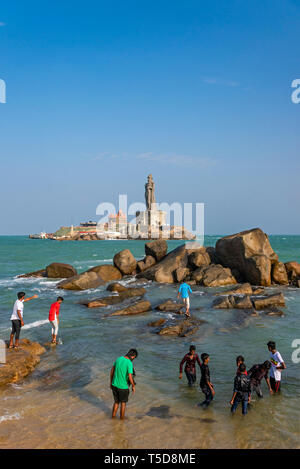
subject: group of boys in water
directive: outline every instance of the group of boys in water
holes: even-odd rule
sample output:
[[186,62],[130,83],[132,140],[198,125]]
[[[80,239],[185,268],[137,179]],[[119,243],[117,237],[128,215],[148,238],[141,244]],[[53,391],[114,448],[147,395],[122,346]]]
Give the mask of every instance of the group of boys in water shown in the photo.
[[[234,380],[233,394],[230,402],[231,406],[231,412],[234,413],[241,402],[242,406],[242,414],[246,416],[248,405],[251,400],[251,395],[255,392],[259,399],[263,397],[261,386],[262,378],[266,381],[270,394],[280,392],[281,373],[286,367],[281,355],[277,349],[274,341],[269,341],[267,345],[270,355],[270,359],[260,364],[255,364],[247,371],[243,356],[239,355],[236,359],[237,368]],[[126,355],[118,358],[115,362],[110,373],[110,386],[113,392],[114,402],[112,413],[112,418],[116,416],[120,403],[120,418],[124,420],[126,405],[128,401],[130,385],[134,394],[135,390],[134,371],[132,362],[138,355],[137,349],[130,349]],[[200,387],[205,397],[204,401],[199,405],[205,408],[209,406],[215,395],[214,387],[211,381],[209,365],[210,357],[208,353],[201,353],[201,361],[196,351],[196,347],[191,345],[189,351],[182,359],[179,366],[179,378],[182,379],[183,365],[189,387],[196,383],[196,363],[201,369]],[[10,339],[9,348],[19,349],[19,338],[21,329],[24,325],[23,316],[24,302],[37,298],[37,294],[25,300],[25,292],[19,292],[11,314],[12,328]],[[51,305],[48,318],[52,328],[52,343],[56,345],[58,331],[60,306],[63,301],[63,297],[58,297],[56,302]],[[188,294],[191,290],[188,284],[181,284],[177,295],[183,297],[186,308],[186,315],[189,316],[189,299]]]

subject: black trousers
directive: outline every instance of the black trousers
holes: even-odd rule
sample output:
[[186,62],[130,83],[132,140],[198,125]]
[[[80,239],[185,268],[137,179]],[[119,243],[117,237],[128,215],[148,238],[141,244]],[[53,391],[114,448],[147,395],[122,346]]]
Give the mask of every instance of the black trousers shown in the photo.
[[15,339],[18,340],[20,335],[21,327],[21,320],[17,319],[19,320],[12,320],[12,329],[11,334],[14,335],[15,335]]
[[188,383],[191,387],[196,381],[196,374],[188,372],[189,371],[185,371],[186,376],[188,381]]
[[256,385],[255,384],[251,384],[251,393],[256,392],[257,396],[262,399],[263,395],[260,384]]
[[208,406],[213,399],[212,391],[211,390],[209,386],[205,385],[204,386],[200,386],[202,391],[203,392],[205,396],[205,400],[201,403],[203,404],[201,405]]

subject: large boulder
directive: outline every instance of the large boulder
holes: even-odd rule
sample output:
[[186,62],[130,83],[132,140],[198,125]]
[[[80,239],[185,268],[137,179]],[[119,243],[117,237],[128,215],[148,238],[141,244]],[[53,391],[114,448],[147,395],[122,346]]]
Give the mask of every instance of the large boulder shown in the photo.
[[186,268],[188,264],[188,256],[195,248],[188,243],[180,246],[173,250],[168,254],[157,264],[138,275],[137,277],[142,276],[148,279],[161,283],[174,283],[175,279],[175,271],[179,268]]
[[147,291],[143,288],[127,288],[123,291],[120,291],[118,295],[103,297],[89,301],[87,301],[81,303],[90,308],[101,307],[105,307],[109,305],[112,305],[120,303],[130,298],[134,297],[143,296],[146,292]]
[[125,316],[139,314],[147,312],[151,310],[151,304],[150,302],[145,300],[141,300],[132,305],[109,314],[108,316],[122,316],[127,315]]
[[299,277],[300,279],[300,265],[298,262],[292,261],[293,262],[289,262],[285,263],[285,266],[289,280],[296,283],[296,281]]
[[123,275],[128,275],[132,274],[135,270],[137,266],[137,264],[136,260],[133,255],[129,249],[124,249],[115,255],[113,259],[114,264],[119,270]]
[[96,272],[84,272],[84,273],[71,277],[59,283],[56,287],[60,289],[71,290],[83,290],[96,288],[100,286],[105,284],[105,283],[100,276],[98,276]]
[[6,352],[6,363],[0,367],[0,386],[3,385],[17,382],[21,380],[34,370],[36,366],[40,361],[40,357],[46,350],[40,344],[36,342],[32,342],[27,339],[21,339],[20,342],[20,347],[18,350],[14,349],[8,349]]
[[286,268],[284,263],[280,262],[277,262],[273,264],[272,269],[272,279],[275,284],[285,285],[289,284],[288,274],[287,273]]
[[156,264],[156,261],[154,257],[150,255],[148,255],[142,260],[137,262],[137,270],[138,272],[142,272]]
[[154,241],[146,243],[145,246],[145,252],[146,256],[151,256],[155,258],[158,262],[166,256],[168,247],[166,240],[162,239],[159,239]]
[[258,228],[245,231],[219,239],[216,244],[216,255],[220,258],[222,265],[238,270],[246,281],[254,285],[258,285],[267,286],[271,285],[271,271],[272,263],[278,262],[278,257],[273,250],[271,246],[267,235],[261,229]]
[[209,255],[204,247],[202,247],[197,250],[191,253],[188,258],[189,265],[194,269],[195,269],[203,265],[208,265],[212,262],[211,261],[210,255]]
[[87,271],[90,272],[94,272],[105,282],[109,282],[115,280],[119,280],[123,277],[122,276],[121,272],[115,266],[109,265],[105,264],[107,265],[99,265],[92,268]]
[[226,268],[221,265],[212,264],[208,266],[202,266],[195,270],[192,274],[192,279],[196,280],[197,284],[203,285],[209,287],[216,287],[234,284],[238,283],[237,282],[230,269]]
[[46,267],[46,276],[49,278],[69,278],[74,276],[78,274],[77,273],[76,269],[72,266],[68,264],[60,263],[52,263]]
[[253,297],[252,299],[254,306],[256,310],[261,310],[271,308],[275,306],[285,307],[285,301],[284,297],[282,293],[276,293],[274,294],[262,297],[257,297],[259,298]]

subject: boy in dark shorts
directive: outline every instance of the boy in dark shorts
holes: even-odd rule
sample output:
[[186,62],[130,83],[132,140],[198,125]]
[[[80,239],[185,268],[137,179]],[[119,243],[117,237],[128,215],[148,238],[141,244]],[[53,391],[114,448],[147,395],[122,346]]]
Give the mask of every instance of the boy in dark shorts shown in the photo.
[[247,408],[251,398],[250,379],[246,374],[246,366],[242,363],[239,367],[239,374],[236,375],[234,382],[234,389],[232,398],[230,402],[231,406],[231,412],[234,414],[240,402],[242,403],[242,414],[245,415],[247,414]]
[[184,363],[186,363],[185,368],[185,372],[188,382],[189,386],[192,386],[196,381],[196,362],[198,363],[199,367],[201,367],[201,363],[198,355],[196,352],[196,347],[193,345],[191,345],[188,353],[185,355],[180,363],[180,370],[179,379],[182,379],[182,371]]
[[210,359],[209,354],[205,353],[204,352],[201,356],[202,363],[200,366],[201,372],[200,387],[205,396],[205,400],[200,404],[203,407],[207,408],[212,400],[215,394],[214,390],[213,385],[210,380],[210,371],[208,365]]
[[[21,329],[24,325],[23,317],[24,303],[32,300],[39,297],[37,295],[33,295],[33,296],[25,299],[26,292],[18,292],[17,299],[14,304],[12,315],[11,314],[12,328],[10,338],[9,348],[13,348],[18,349],[19,347],[19,338]],[[14,336],[15,338],[15,344],[14,341]]]
[[270,394],[273,394],[273,391],[271,387],[270,382],[268,375],[268,373],[271,367],[271,363],[268,361],[266,361],[262,364],[256,364],[252,366],[248,373],[250,378],[251,394],[255,391],[258,397],[262,399],[263,395],[261,388],[261,382],[264,377],[265,379],[269,389]]
[[110,386],[112,390],[114,399],[114,403],[112,411],[112,419],[116,416],[119,406],[121,403],[120,414],[120,419],[124,419],[125,415],[126,403],[128,402],[129,392],[129,385],[133,386],[132,387],[132,392],[135,393],[135,384],[133,379],[133,375],[134,371],[132,362],[138,355],[137,349],[131,349],[126,355],[118,358],[115,362],[111,370],[110,375]]

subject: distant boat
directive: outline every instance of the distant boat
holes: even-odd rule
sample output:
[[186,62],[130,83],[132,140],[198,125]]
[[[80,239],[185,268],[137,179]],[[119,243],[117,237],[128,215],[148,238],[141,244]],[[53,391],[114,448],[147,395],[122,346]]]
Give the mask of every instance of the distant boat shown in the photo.
[[47,239],[47,233],[43,232],[39,233],[41,234],[30,234],[29,237],[31,239]]

